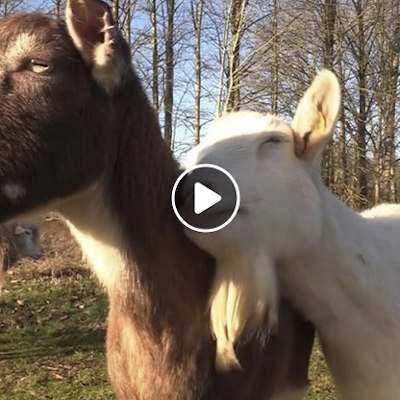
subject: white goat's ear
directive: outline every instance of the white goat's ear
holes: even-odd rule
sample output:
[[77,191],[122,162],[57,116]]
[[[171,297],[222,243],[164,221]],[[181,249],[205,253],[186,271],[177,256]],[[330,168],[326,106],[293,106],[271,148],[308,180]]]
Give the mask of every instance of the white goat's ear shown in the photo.
[[127,62],[121,49],[123,40],[119,31],[114,22],[111,9],[106,3],[101,0],[68,0],[66,10],[66,22],[69,34],[74,42],[75,46],[81,54],[86,64],[92,69],[92,73],[97,82],[111,95],[120,84],[127,69]]
[[319,157],[330,138],[339,112],[341,100],[341,94],[339,81],[333,73],[327,70],[322,70],[316,77],[301,99],[291,125],[295,133],[295,151],[298,156],[313,160]]

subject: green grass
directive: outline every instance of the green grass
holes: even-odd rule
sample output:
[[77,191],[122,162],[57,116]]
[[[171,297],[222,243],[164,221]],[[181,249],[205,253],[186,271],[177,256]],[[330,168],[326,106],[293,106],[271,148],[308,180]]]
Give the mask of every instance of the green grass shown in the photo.
[[[91,277],[79,275],[54,279],[49,277],[22,279],[8,284],[8,290],[0,295],[0,400],[109,400],[114,399],[107,377],[104,349],[107,302],[104,294]],[[316,347],[313,357],[310,373],[313,382],[307,400],[335,400],[332,383],[320,350]]]
[[334,388],[332,379],[329,372],[322,353],[318,343],[314,347],[310,368],[309,375],[311,382],[311,386],[306,400],[335,400],[337,399]]
[[8,291],[0,296],[0,400],[72,399],[81,400],[103,400],[114,399],[107,378],[104,350],[107,304],[105,296],[89,277],[77,276],[53,280],[31,279],[21,283],[9,285]]

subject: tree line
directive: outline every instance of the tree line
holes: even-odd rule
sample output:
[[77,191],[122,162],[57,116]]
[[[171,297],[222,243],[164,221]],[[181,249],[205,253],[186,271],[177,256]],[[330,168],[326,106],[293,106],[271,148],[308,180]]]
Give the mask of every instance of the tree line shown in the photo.
[[[130,45],[135,66],[144,83],[160,119],[166,140],[178,157],[200,141],[210,121],[224,112],[245,109],[276,113],[289,119],[301,95],[317,71],[324,67],[333,70],[341,81],[343,96],[342,110],[333,139],[323,158],[323,181],[353,208],[362,209],[381,202],[396,202],[400,200],[399,133],[400,6],[400,0],[135,0],[112,0],[112,7],[118,24]],[[24,9],[38,9],[62,18],[66,0],[0,0],[0,15],[4,16]]]

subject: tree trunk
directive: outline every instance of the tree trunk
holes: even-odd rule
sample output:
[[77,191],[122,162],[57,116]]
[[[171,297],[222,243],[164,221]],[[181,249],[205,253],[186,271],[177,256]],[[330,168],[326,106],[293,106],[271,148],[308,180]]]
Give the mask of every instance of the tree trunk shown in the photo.
[[381,57],[382,73],[383,71],[381,91],[382,92],[381,113],[383,121],[382,171],[382,175],[380,191],[382,192],[381,200],[385,202],[395,202],[396,198],[396,192],[394,168],[396,148],[395,138],[396,122],[396,107],[397,101],[399,74],[399,54],[396,50],[396,42],[400,38],[396,36],[400,28],[400,6],[398,1],[391,1],[387,4],[389,9],[384,9],[384,13],[383,18],[387,17],[386,13],[393,17],[393,21],[396,21],[397,27],[388,26],[390,21],[383,21],[385,34],[382,42]]
[[193,0],[192,0],[191,7],[192,16],[195,35],[195,46],[194,50],[195,56],[195,108],[194,135],[196,144],[200,143],[201,125],[201,112],[202,74],[201,67],[202,69],[201,54],[201,44],[202,30],[203,14],[204,4],[203,0],[197,0],[195,5]]
[[[337,4],[336,0],[326,0],[324,6],[324,12],[322,21],[324,36],[323,51],[323,61],[324,67],[330,70],[333,70],[334,62],[335,40],[335,30],[337,10]],[[327,147],[324,153],[322,163],[323,180],[328,187],[332,187],[335,182],[335,170],[334,166],[335,162],[334,157],[334,146],[331,142]]]
[[[347,195],[349,191],[349,186],[348,161],[347,148],[346,144],[347,140],[346,131],[346,115],[345,110],[344,101],[341,102],[340,120],[339,149],[340,153],[341,171],[341,187],[339,193],[346,200]],[[345,76],[344,72],[345,70],[343,50],[339,50],[339,55],[338,66],[339,70],[339,77],[344,89]]]
[[231,34],[231,45],[228,76],[228,89],[226,105],[226,111],[236,111],[240,109],[240,51],[241,39],[243,34],[244,22],[246,10],[248,4],[248,0],[232,0],[232,9],[229,18]]
[[131,26],[132,22],[132,13],[134,5],[133,4],[132,0],[124,0],[123,7],[123,14],[124,12],[123,19],[122,30],[126,40],[130,48],[131,48],[132,41],[131,43],[132,34],[132,30]]
[[119,25],[120,19],[120,1],[118,0],[113,0],[112,3],[113,15],[115,20]]
[[157,0],[150,0],[149,3],[150,18],[152,26],[152,96],[153,106],[155,109],[158,119],[159,107],[159,73],[158,69],[159,65],[158,35],[158,30],[157,7]]
[[367,87],[367,74],[368,56],[366,53],[366,42],[365,31],[364,14],[361,0],[355,2],[357,16],[358,38],[358,63],[357,67],[358,89],[359,109],[357,121],[357,164],[358,186],[360,198],[360,207],[365,207],[368,203],[368,195],[367,164],[367,131],[366,127],[367,119],[367,97],[366,93]]
[[174,86],[174,27],[175,5],[175,0],[166,0],[167,10],[167,22],[165,44],[165,82],[164,105],[164,128],[165,140],[168,146],[172,146],[173,118],[174,92],[173,94]]
[[279,48],[278,25],[278,0],[273,0],[273,4],[272,29],[272,49],[273,55],[272,78],[271,103],[271,112],[277,115],[278,111],[278,104],[279,82]]

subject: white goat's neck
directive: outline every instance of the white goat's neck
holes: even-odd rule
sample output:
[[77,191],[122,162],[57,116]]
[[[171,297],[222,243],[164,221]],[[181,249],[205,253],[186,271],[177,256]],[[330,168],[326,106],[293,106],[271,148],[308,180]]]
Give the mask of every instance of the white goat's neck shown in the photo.
[[278,271],[283,293],[287,295],[315,325],[319,333],[326,357],[337,382],[342,391],[344,399],[400,399],[400,384],[398,378],[400,374],[400,265],[398,254],[400,247],[400,225],[381,220],[367,219],[349,209],[327,190],[323,187],[321,194],[325,210],[324,230],[321,241],[309,255],[282,263]]
[[127,281],[127,271],[125,267],[125,261],[122,255],[122,236],[121,231],[116,219],[112,214],[110,210],[105,204],[101,188],[98,183],[90,188],[63,201],[59,208],[61,213],[65,218],[67,224],[72,234],[79,244],[85,257],[101,283],[107,289],[110,294],[122,289]]

